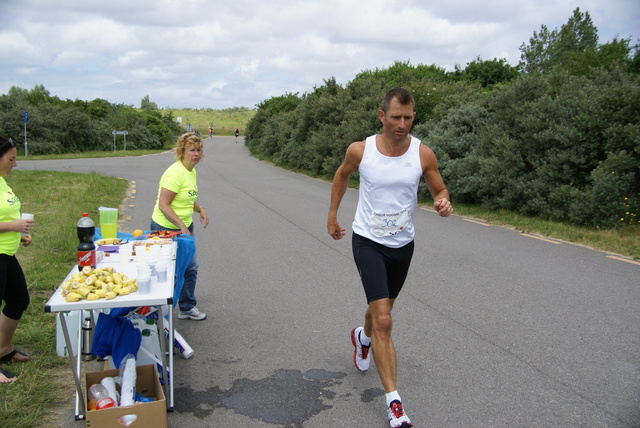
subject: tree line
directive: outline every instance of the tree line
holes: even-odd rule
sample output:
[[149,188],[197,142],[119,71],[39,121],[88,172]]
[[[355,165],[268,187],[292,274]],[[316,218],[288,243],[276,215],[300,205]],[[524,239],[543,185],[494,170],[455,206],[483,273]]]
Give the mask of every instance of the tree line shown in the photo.
[[[577,8],[562,28],[550,31],[545,25],[520,47],[521,61],[515,68],[502,59],[484,60],[478,58],[450,73],[435,65],[414,65],[399,61],[387,68],[363,71],[343,87],[332,77],[324,80],[324,84],[303,95],[288,93],[263,101],[247,126],[245,142],[254,155],[269,159],[279,165],[309,172],[314,175],[331,177],[342,161],[348,144],[380,131],[377,113],[384,94],[391,88],[403,86],[415,96],[417,116],[412,133],[433,149],[438,158],[441,172],[454,202],[468,203],[587,226],[608,228],[640,224],[640,49],[628,39],[620,38],[601,44],[589,14]],[[422,184],[419,196],[428,197],[428,190]]]
[[[180,131],[180,127],[169,112],[163,113],[146,95],[141,101],[141,109],[122,104],[114,104],[102,99],[95,99],[91,101],[77,100],[63,100],[53,95],[42,85],[37,85],[30,90],[12,86],[6,95],[0,95],[0,132],[11,136],[23,153],[24,137],[23,112],[28,112],[27,143],[29,155],[70,153],[90,151],[102,151],[113,150],[115,141],[111,131],[127,131],[127,150],[144,149],[159,149],[173,142]],[[122,138],[118,137],[115,143],[122,148]]]

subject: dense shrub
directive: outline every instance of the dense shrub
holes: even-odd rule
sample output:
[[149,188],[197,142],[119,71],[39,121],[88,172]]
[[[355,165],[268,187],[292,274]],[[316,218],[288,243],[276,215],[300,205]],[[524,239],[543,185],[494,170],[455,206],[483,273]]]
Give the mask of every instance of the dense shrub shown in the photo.
[[[260,107],[247,128],[247,143],[252,151],[271,158],[283,165],[330,177],[342,161],[348,144],[380,131],[380,124],[376,113],[386,90],[400,86],[408,88],[416,99],[416,117],[413,133],[434,149],[439,161],[440,170],[454,200],[589,226],[608,227],[640,222],[640,94],[638,46],[633,56],[629,40],[625,39],[599,45],[596,30],[588,15],[577,10],[560,30],[549,31],[545,26],[524,46],[520,71],[501,60],[484,61],[479,58],[450,74],[436,66],[414,66],[398,61],[389,68],[363,72],[343,88],[332,79],[305,96],[275,98]],[[429,196],[425,185],[420,185],[420,196]]]
[[443,176],[452,194],[461,202],[480,203],[491,209],[502,208],[525,214],[593,226],[610,226],[633,221],[625,212],[634,211],[640,187],[640,119],[637,113],[640,109],[640,80],[637,75],[624,72],[620,69],[606,70],[592,69],[590,76],[576,76],[561,70],[542,75],[523,75],[512,84],[495,89],[490,96],[477,97],[474,102],[451,109],[444,119],[415,129],[415,134],[424,139],[438,155]]
[[[181,130],[170,114],[162,115],[159,110],[150,108],[139,110],[129,106],[111,104],[104,100],[98,99],[89,102],[80,100],[62,100],[52,95],[41,85],[36,85],[31,91],[12,86],[6,95],[0,95],[0,132],[6,133],[13,137],[20,147],[20,151],[24,151],[24,124],[22,120],[24,111],[28,111],[27,140],[28,154],[57,154],[75,152],[113,150],[113,130],[127,130],[127,149],[156,149],[173,142]],[[118,137],[117,146],[123,148],[122,137]]]

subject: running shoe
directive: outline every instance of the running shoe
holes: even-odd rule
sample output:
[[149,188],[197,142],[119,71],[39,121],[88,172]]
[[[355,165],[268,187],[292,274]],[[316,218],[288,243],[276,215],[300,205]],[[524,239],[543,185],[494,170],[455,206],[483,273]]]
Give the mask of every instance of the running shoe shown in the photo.
[[366,372],[369,368],[370,364],[370,358],[369,354],[370,346],[365,346],[361,344],[360,339],[360,334],[363,330],[363,327],[356,327],[351,332],[351,339],[352,343],[355,348],[354,353],[354,364],[357,369],[362,372]]
[[388,414],[389,428],[406,428],[413,427],[413,425],[405,414],[402,403],[397,400],[393,400],[387,410]]
[[195,320],[198,321],[206,319],[207,315],[206,314],[201,312],[195,307],[194,307],[187,311],[179,311],[178,318],[182,320],[187,319]]

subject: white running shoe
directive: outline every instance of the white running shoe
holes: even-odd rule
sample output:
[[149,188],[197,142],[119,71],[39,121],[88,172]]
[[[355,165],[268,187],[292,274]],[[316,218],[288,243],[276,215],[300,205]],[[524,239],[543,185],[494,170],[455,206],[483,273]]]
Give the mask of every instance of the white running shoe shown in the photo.
[[355,366],[359,371],[366,372],[369,368],[371,359],[369,355],[370,346],[365,346],[361,344],[360,339],[360,334],[363,330],[363,327],[356,327],[351,332],[351,339],[352,343],[355,348],[353,357]]
[[201,312],[195,307],[194,307],[187,311],[179,311],[178,318],[182,320],[187,319],[195,320],[198,321],[206,319],[207,315],[206,314]]
[[413,425],[408,418],[405,413],[401,402],[397,400],[393,400],[387,410],[388,414],[389,428],[406,428],[413,427]]

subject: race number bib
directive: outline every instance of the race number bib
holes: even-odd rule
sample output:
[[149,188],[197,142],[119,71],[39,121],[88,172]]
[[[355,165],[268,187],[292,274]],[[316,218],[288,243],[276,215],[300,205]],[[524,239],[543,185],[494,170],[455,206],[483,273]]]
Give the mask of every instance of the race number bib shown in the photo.
[[407,209],[404,209],[399,212],[393,213],[379,213],[373,212],[370,221],[370,231],[374,236],[378,237],[393,236],[399,234],[406,227],[409,222],[409,214]]

